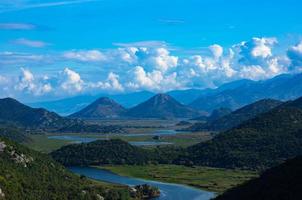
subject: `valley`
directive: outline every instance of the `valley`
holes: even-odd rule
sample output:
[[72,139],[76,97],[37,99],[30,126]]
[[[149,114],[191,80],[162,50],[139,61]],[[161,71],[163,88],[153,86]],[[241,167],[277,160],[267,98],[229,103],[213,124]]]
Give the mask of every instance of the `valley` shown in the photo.
[[[121,191],[120,195],[127,195],[123,198],[136,198],[139,193],[131,194],[131,188],[146,184],[152,194],[157,196],[156,187],[162,194],[158,199],[182,199],[182,195],[187,195],[202,200],[207,200],[240,186],[251,180],[256,180],[265,170],[278,165],[286,160],[301,154],[301,120],[302,97],[292,101],[284,102],[268,99],[258,101],[233,111],[224,109],[216,110],[210,115],[204,116],[202,112],[195,111],[181,104],[168,95],[158,94],[134,108],[138,118],[125,117],[125,113],[132,113],[131,109],[123,109],[112,100],[101,98],[77,113],[68,117],[63,117],[42,109],[34,109],[12,99],[0,100],[6,104],[23,108],[14,110],[14,115],[7,115],[4,106],[0,115],[2,122],[2,136],[7,137],[45,155],[47,154],[59,163],[68,168],[73,172],[103,187],[108,187],[115,191]],[[144,107],[150,107],[154,112],[150,115],[141,114]],[[23,120],[22,116],[33,115],[37,118]],[[185,113],[186,118],[179,118],[179,113]],[[183,191],[183,193],[172,192],[175,190]],[[194,117],[198,112],[200,117]],[[160,113],[156,112],[159,108]]]

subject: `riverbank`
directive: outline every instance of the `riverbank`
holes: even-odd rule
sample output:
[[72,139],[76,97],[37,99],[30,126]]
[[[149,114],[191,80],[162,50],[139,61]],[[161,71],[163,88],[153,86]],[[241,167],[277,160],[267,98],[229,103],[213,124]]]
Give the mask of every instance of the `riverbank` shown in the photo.
[[86,177],[95,180],[121,185],[125,185],[131,187],[138,185],[142,185],[146,184],[159,189],[160,191],[160,196],[156,200],[181,200],[186,199],[205,200],[209,200],[215,197],[215,193],[179,184],[168,183],[150,180],[145,179],[133,178],[119,175],[103,169],[92,167],[70,167],[69,170],[75,173]]
[[119,165],[117,166],[100,166],[97,168],[108,170],[112,172],[123,176],[139,178],[170,183],[182,184],[209,191],[221,193],[235,186],[258,176],[257,172],[251,171],[235,170],[223,169],[219,168],[199,167],[188,167],[176,165],[153,165],[139,166]]

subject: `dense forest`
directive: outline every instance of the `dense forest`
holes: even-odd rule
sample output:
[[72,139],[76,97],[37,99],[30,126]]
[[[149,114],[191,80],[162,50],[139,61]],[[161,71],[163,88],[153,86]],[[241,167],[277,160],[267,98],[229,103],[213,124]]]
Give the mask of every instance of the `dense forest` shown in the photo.
[[[260,114],[267,112],[276,107],[280,105],[281,105],[282,102],[277,100],[269,99],[264,99],[251,104],[250,104],[232,112],[228,114],[226,114],[228,111],[224,109],[218,110],[213,111],[213,114],[208,118],[206,123],[197,123],[188,128],[188,130],[195,131],[204,131],[202,130],[211,131],[224,131],[237,126],[246,121],[255,117]],[[222,116],[220,117],[217,116]]]
[[188,148],[189,158],[187,158],[197,165],[203,165],[217,167],[237,168],[258,169],[264,169],[275,165],[289,158],[302,154],[302,110],[296,107],[288,106],[281,106],[246,122],[230,130],[217,135],[215,138],[210,141],[192,146]]
[[20,127],[26,130],[30,130],[32,132],[40,132],[38,133],[47,132],[71,132],[86,133],[90,132],[97,133],[125,133],[126,131],[122,128],[118,126],[110,126],[95,124],[90,124],[82,120],[74,119],[63,117],[53,112],[48,111],[42,108],[32,108],[21,103],[14,99],[10,98],[0,99],[0,121],[3,122],[12,124],[15,126]]
[[159,147],[150,149],[146,149],[139,147],[134,146],[124,141],[117,139],[111,140],[100,140],[88,143],[76,144],[69,145],[62,147],[62,148],[51,153],[52,157],[59,162],[66,166],[85,166],[89,165],[112,164],[121,164],[138,165],[142,165],[150,163],[160,163],[164,164],[171,163],[181,155],[184,155],[185,150],[181,148],[177,147]]
[[104,197],[106,199],[129,199],[129,194],[127,189],[112,190],[99,185],[85,178],[74,175],[62,166],[58,164],[48,156],[28,149],[22,146],[1,137],[0,142],[0,200],[2,196],[7,200],[25,199],[30,200],[38,200],[36,199],[51,200],[57,199],[64,200],[76,199],[95,200],[100,199],[100,197]]
[[300,200],[302,195],[302,157],[300,156],[293,159],[289,160],[284,163],[280,165],[267,170],[258,178],[249,181],[240,186],[233,188],[214,199],[216,200],[253,200],[257,199],[266,200],[289,200],[287,199],[296,200]]

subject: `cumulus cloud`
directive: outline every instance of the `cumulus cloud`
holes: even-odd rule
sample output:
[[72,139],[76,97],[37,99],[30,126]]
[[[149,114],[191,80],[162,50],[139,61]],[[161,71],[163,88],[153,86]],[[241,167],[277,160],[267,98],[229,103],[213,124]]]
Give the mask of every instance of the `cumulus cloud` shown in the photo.
[[129,88],[136,89],[144,89],[156,91],[166,91],[171,89],[172,88],[177,88],[179,83],[177,81],[177,73],[175,72],[166,75],[162,72],[158,70],[154,70],[150,72],[146,72],[144,68],[141,66],[136,66],[133,71],[134,80],[133,80],[126,84]]
[[223,54],[223,47],[219,46],[221,45],[215,44],[213,46],[212,44],[209,48],[213,54],[216,59],[221,57]]
[[65,68],[63,72],[62,71],[63,77],[60,85],[63,90],[69,93],[75,93],[80,92],[83,90],[84,82],[81,78],[80,74],[68,68]]
[[296,45],[289,48],[287,52],[287,54],[291,62],[291,68],[295,70],[296,69],[301,70],[302,64],[302,41]]
[[106,58],[104,54],[98,50],[86,50],[88,51],[82,50],[77,51],[73,50],[75,51],[69,51],[64,53],[63,56],[66,59],[68,59],[83,62],[93,62],[104,61]]
[[35,79],[35,77],[31,71],[27,69],[21,68],[22,73],[19,78],[18,83],[19,84],[15,85],[15,89],[19,91],[23,91],[37,96],[46,94],[47,93],[51,92],[52,88],[50,84],[51,83],[46,83],[40,82],[40,81]]
[[245,64],[255,64],[255,62],[261,62],[262,60],[272,56],[272,49],[277,42],[278,42],[276,38],[260,38],[254,37],[249,41],[240,43],[240,44],[236,46],[239,48],[239,54],[242,56],[240,62],[241,62]]
[[124,87],[120,84],[119,79],[119,75],[116,74],[112,72],[110,72],[107,77],[106,81],[100,81],[96,83],[89,83],[89,86],[87,87],[94,89],[98,89],[110,91],[112,92],[112,91],[116,92],[117,91],[123,91],[124,89]]
[[149,59],[151,64],[152,65],[157,69],[161,71],[166,71],[171,68],[176,67],[178,63],[178,57],[174,56],[171,56],[169,51],[167,49],[163,48],[158,48],[151,52],[151,55]]
[[[40,74],[36,75],[26,69],[22,69],[22,73],[14,89],[34,94],[49,94],[64,95],[88,92],[98,92],[102,91],[109,92],[126,92],[134,90],[148,90],[160,92],[176,89],[193,88],[213,88],[227,82],[244,78],[255,80],[260,80],[270,78],[279,74],[295,72],[300,71],[302,64],[302,42],[287,49],[282,53],[280,49],[276,51],[278,41],[274,38],[252,38],[251,40],[245,41],[234,45],[229,48],[224,48],[218,44],[214,44],[206,48],[201,48],[201,51],[195,51],[183,55],[166,46],[138,46],[144,43],[139,43],[135,45],[126,45],[111,49],[100,50],[75,50],[58,53],[52,56],[10,52],[0,52],[0,66],[14,66],[26,63],[39,63],[44,62],[42,66],[46,65],[44,60],[52,60],[59,65],[57,71],[53,70],[51,74]],[[85,67],[87,70],[83,76],[78,72],[71,68],[59,68],[65,65],[65,61],[75,61],[74,65],[78,68]]]

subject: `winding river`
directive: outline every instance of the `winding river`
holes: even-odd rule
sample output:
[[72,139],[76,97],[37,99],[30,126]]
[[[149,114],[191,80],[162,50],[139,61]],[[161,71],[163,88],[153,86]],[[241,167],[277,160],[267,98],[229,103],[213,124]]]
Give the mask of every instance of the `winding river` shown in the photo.
[[118,184],[133,186],[142,184],[146,184],[158,187],[161,192],[161,196],[156,200],[208,200],[212,199],[215,195],[214,193],[193,188],[185,185],[165,183],[156,181],[151,181],[142,179],[126,177],[115,174],[109,171],[91,167],[70,167],[69,169],[73,172],[80,175],[84,175],[87,177],[97,180]]

